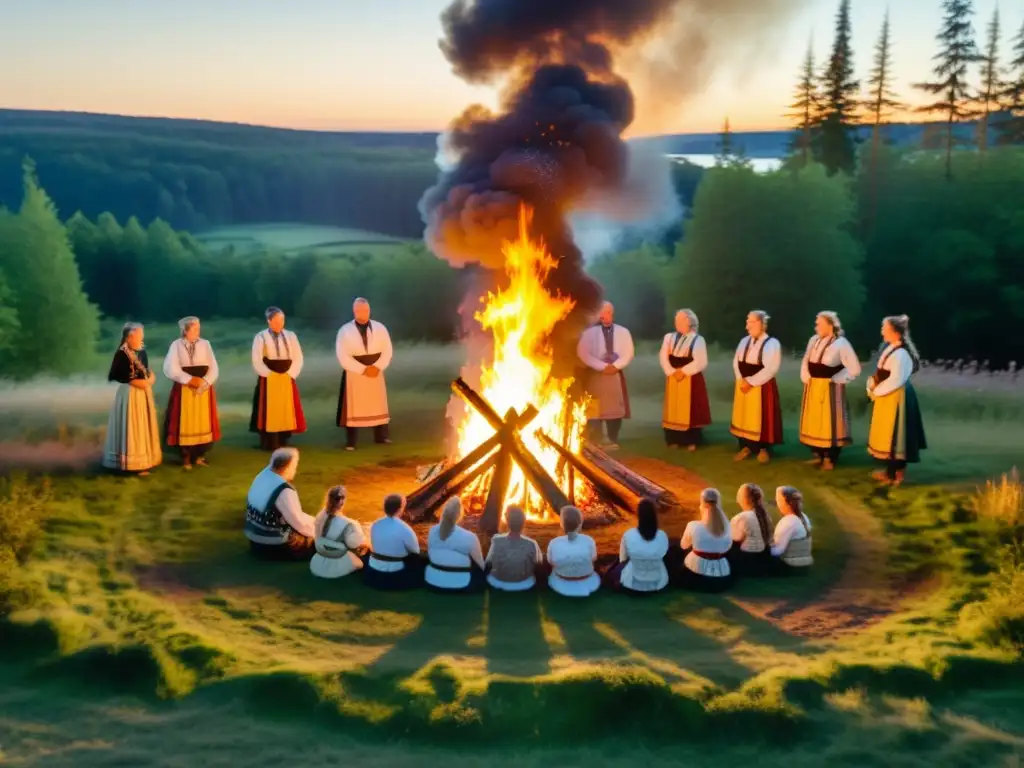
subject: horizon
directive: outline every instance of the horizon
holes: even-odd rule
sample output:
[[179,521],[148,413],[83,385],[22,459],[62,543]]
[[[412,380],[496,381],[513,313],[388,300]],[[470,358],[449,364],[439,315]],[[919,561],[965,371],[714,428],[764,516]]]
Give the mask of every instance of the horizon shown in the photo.
[[[65,1],[60,17],[45,13],[37,3],[5,12],[13,21],[0,27],[0,67],[21,73],[0,95],[0,108],[150,118],[182,119],[317,132],[440,133],[470,103],[497,106],[496,88],[466,85],[453,74],[437,45],[441,32],[439,15],[450,0],[386,0],[372,9],[353,0],[298,0],[287,13],[267,0],[253,0],[242,15],[211,8],[201,0],[180,0],[173,9],[144,7],[126,0],[95,0],[87,5]],[[626,133],[631,137],[718,132],[727,116],[735,133],[788,130],[785,116],[809,38],[813,38],[818,67],[830,47],[837,0],[806,0],[804,9],[710,73],[697,96],[674,108],[670,94],[651,100],[639,89],[637,120]],[[897,94],[914,106],[922,99],[909,85],[929,76],[940,17],[940,0],[928,0],[926,4],[890,8]],[[864,86],[887,0],[862,0],[851,9],[856,73]],[[1005,59],[1012,39],[1024,23],[1024,7],[1002,12],[1002,51]],[[975,3],[974,28],[981,45],[995,0]],[[891,122],[928,123],[918,112],[894,114]]]

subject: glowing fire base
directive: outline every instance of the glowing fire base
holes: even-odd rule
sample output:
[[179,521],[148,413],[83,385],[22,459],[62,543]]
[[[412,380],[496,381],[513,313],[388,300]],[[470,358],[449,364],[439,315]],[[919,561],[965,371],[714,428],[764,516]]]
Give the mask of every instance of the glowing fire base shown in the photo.
[[602,508],[600,519],[607,523],[620,518],[615,509],[633,514],[642,495],[654,498],[662,509],[678,506],[676,499],[669,491],[635,473],[592,446],[585,445],[580,453],[575,453],[571,441],[559,443],[541,430],[533,432],[535,439],[559,455],[559,472],[567,472],[567,494],[524,444],[524,431],[540,412],[532,405],[528,405],[521,414],[510,408],[503,419],[487,401],[460,378],[453,382],[452,390],[491,426],[493,434],[462,458],[438,471],[407,497],[407,514],[413,522],[435,518],[438,509],[452,496],[462,496],[471,512],[479,507],[479,499],[484,498],[478,526],[479,532],[490,535],[497,532],[514,465],[518,468],[530,486],[543,500],[547,519],[555,521],[562,507],[574,503],[584,509]]

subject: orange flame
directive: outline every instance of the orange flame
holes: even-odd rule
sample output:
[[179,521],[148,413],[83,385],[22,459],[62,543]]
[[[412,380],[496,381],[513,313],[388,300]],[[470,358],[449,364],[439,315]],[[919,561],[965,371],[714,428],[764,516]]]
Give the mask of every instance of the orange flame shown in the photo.
[[[559,455],[534,435],[538,428],[575,454],[580,452],[586,420],[586,403],[573,404],[567,394],[573,379],[551,379],[553,354],[547,340],[553,327],[570,313],[576,303],[572,299],[551,294],[544,288],[544,279],[557,264],[542,242],[529,239],[529,229],[532,213],[523,206],[520,211],[518,240],[503,244],[504,263],[509,285],[503,291],[488,294],[475,318],[492,336],[494,344],[493,362],[482,367],[480,393],[502,417],[512,407],[520,414],[532,403],[540,413],[521,433],[523,444],[569,495],[568,467],[558,473]],[[550,510],[525,478],[520,468],[514,465],[503,506],[516,502],[534,519],[550,518]],[[458,429],[458,458],[464,456],[494,434],[494,429],[483,416],[470,409]],[[485,495],[490,481],[488,475],[472,485],[466,492],[471,497]],[[577,502],[591,493],[582,477],[576,477],[573,492]]]

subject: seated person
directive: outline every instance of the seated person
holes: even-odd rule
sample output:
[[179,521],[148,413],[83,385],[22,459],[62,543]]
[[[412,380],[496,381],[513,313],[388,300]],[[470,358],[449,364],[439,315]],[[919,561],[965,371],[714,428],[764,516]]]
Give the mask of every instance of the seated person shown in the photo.
[[597,591],[600,586],[600,579],[594,568],[594,563],[597,558],[597,549],[594,540],[589,536],[579,532],[582,527],[583,516],[580,510],[573,506],[564,506],[560,514],[561,525],[564,535],[553,539],[549,544],[547,550],[547,558],[552,570],[548,583],[550,588],[558,594],[568,597],[586,597]]
[[458,525],[463,516],[462,502],[458,497],[452,497],[444,505],[440,523],[429,530],[427,541],[427,563],[424,574],[425,583],[434,590],[446,592],[481,592],[486,585],[484,574],[485,565],[481,547],[476,534]]
[[806,573],[806,569],[813,564],[812,549],[811,525],[803,510],[803,496],[797,489],[789,486],[778,487],[776,494],[776,503],[782,515],[775,529],[771,553],[775,559],[774,573],[785,574],[799,574]]
[[299,453],[295,448],[279,448],[272,453],[270,463],[256,477],[248,490],[244,532],[250,543],[250,550],[258,557],[275,560],[304,560],[312,554],[316,532],[314,518],[304,513],[297,493],[291,483],[297,472]]
[[404,590],[422,586],[424,562],[416,535],[412,528],[400,518],[407,502],[401,494],[391,494],[384,499],[384,516],[373,523],[370,528],[370,552],[367,562],[367,567],[362,570],[364,581],[370,587],[386,590]]
[[497,534],[492,539],[485,563],[491,568],[487,576],[487,582],[493,589],[512,592],[531,590],[536,585],[536,572],[543,563],[542,554],[536,540],[521,535],[527,518],[521,507],[510,505],[505,509],[505,519],[508,531],[504,534]]
[[324,505],[315,522],[315,553],[310,562],[310,569],[313,575],[330,579],[343,577],[363,568],[363,562],[361,557],[366,550],[364,532],[360,523],[345,516],[343,512],[347,494],[343,486],[338,485],[329,489],[326,495]]
[[669,546],[668,534],[659,529],[656,503],[651,499],[645,498],[640,501],[637,508],[637,526],[625,532],[620,542],[619,563],[608,574],[609,585],[625,592],[637,594],[653,593],[663,589],[670,583],[665,561]]
[[727,555],[732,545],[731,526],[721,507],[721,496],[716,489],[709,488],[702,491],[700,499],[700,519],[687,523],[680,544],[686,554],[682,568],[678,575],[679,585],[685,589],[706,592],[719,592],[729,587],[733,579]]
[[742,511],[730,521],[733,545],[729,553],[730,565],[737,574],[756,575],[764,572],[770,565],[771,520],[764,506],[763,491],[755,484],[747,483],[740,487],[737,494],[737,503]]

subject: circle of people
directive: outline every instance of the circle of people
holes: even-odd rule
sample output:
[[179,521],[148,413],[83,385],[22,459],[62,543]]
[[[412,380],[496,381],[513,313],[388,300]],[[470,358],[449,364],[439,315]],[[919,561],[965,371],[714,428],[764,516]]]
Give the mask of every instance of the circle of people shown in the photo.
[[[365,565],[369,582],[425,583],[441,588],[480,588],[486,566],[490,583],[531,587],[537,574],[512,579],[529,552],[536,567],[545,562],[534,543],[514,530],[523,510],[505,510],[509,533],[494,538],[485,563],[477,536],[458,526],[462,505],[454,498],[428,537],[428,552],[453,553],[423,562],[413,530],[399,519],[405,501],[399,496],[387,497],[384,517],[371,527],[369,551],[357,554],[365,539],[355,522],[343,517],[344,489],[329,491],[320,523],[303,513],[288,477],[297,463],[298,453],[286,447],[291,436],[307,429],[297,382],[303,366],[302,348],[279,308],[266,309],[267,328],[254,337],[251,362],[256,376],[250,423],[262,449],[273,452],[270,464],[253,482],[247,501],[246,535],[260,556],[313,557],[312,569],[326,575],[345,568],[325,561]],[[749,554],[776,553],[746,567],[777,574],[810,565],[810,527],[798,491],[782,488],[775,497],[783,516],[771,537],[757,486],[743,486],[737,498],[744,512],[730,523],[721,511],[719,492],[708,488],[701,496],[702,520],[691,523],[680,542],[655,559],[643,554],[661,546],[656,522],[641,523],[651,514],[643,504],[637,511],[641,524],[623,537],[619,561],[604,574],[619,585],[682,582],[719,589],[734,574],[728,563]],[[867,448],[871,456],[885,464],[874,479],[891,486],[903,483],[907,464],[917,462],[926,444],[921,415],[911,378],[921,367],[905,315],[886,317],[881,324],[882,352],[866,387],[873,406]],[[801,364],[802,394],[799,441],[814,452],[811,461],[825,471],[833,470],[843,448],[852,444],[846,386],[860,375],[860,362],[835,312],[819,312]],[[163,443],[179,450],[184,469],[206,465],[206,452],[221,437],[215,390],[219,370],[210,342],[202,338],[199,318],[180,320],[181,337],[170,345],[162,369],[173,383],[163,421]],[[370,304],[360,297],[353,303],[353,320],[338,330],[335,352],[342,370],[336,416],[337,426],[346,430],[346,450],[356,450],[359,429],[372,428],[375,442],[388,444],[390,419],[384,373],[393,358],[392,342],[385,325],[370,319]],[[109,469],[144,475],[162,462],[161,439],[142,324],[126,323],[107,378],[118,383],[109,421],[102,464]],[[782,361],[781,343],[769,334],[769,314],[755,309],[746,315],[746,334],[733,355],[735,386],[730,431],[740,442],[736,460],[770,461],[773,447],[784,441],[777,377]],[[659,356],[666,379],[662,423],[667,445],[696,451],[711,420],[706,382],[707,350],[695,312],[684,308],[675,315],[675,330],[664,337]],[[589,436],[613,450],[630,408],[624,371],[635,356],[630,331],[614,322],[614,306],[606,301],[595,324],[581,334],[577,350],[590,403]],[[551,542],[548,550],[549,584],[564,594],[589,593],[600,584],[594,540],[580,532],[583,513],[570,506],[560,512],[565,535]],[[666,560],[683,566],[660,571]],[[505,560],[520,562],[520,566],[498,567]]]

